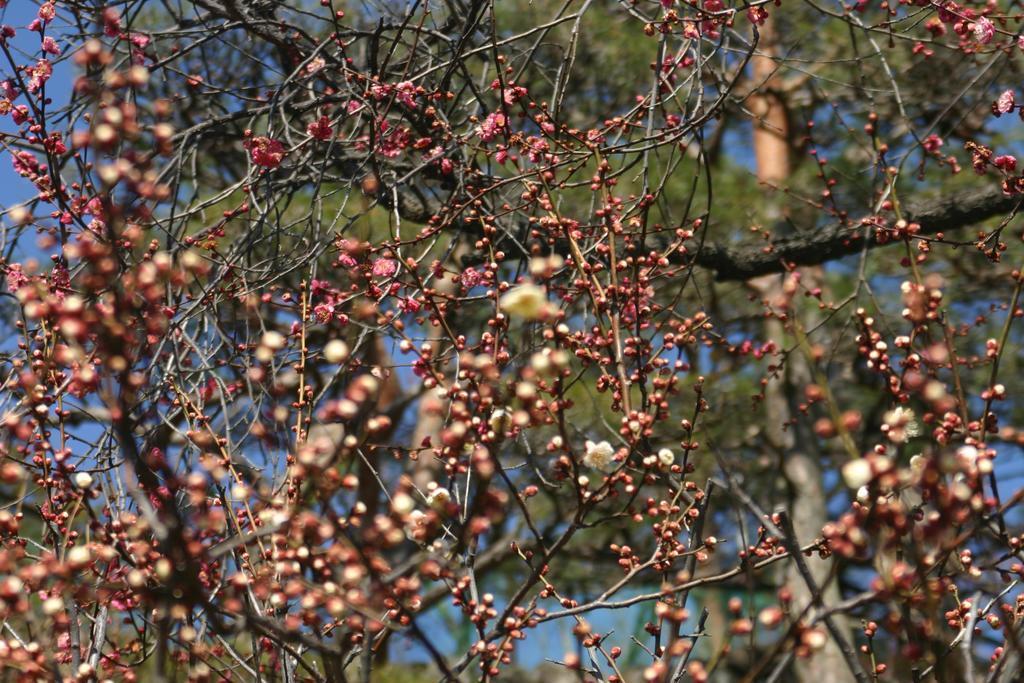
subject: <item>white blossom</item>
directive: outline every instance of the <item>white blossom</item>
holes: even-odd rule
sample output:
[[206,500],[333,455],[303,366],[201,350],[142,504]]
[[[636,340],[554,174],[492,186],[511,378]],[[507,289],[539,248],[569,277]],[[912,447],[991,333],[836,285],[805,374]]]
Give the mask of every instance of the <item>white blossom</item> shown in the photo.
[[349,355],[349,347],[345,342],[339,339],[333,339],[325,346],[323,351],[325,359],[330,363],[335,364],[339,364],[345,361]]
[[428,496],[428,503],[432,508],[444,510],[443,509],[451,499],[451,494],[448,489],[441,487],[436,487]]
[[887,428],[887,436],[894,443],[904,443],[921,434],[921,429],[912,410],[904,407],[899,406],[883,415],[883,421]]
[[583,460],[583,464],[592,468],[604,471],[614,468],[613,457],[616,451],[608,441],[603,441],[596,443],[588,440],[586,443],[586,448]]
[[539,286],[527,283],[515,287],[500,298],[500,306],[502,310],[514,316],[518,316],[527,320],[535,320],[541,317],[548,305],[547,298],[544,290]]
[[663,448],[658,451],[658,459],[661,465],[666,468],[671,467],[675,460],[675,456],[672,450],[668,448]]
[[863,486],[867,485],[873,479],[873,470],[870,461],[865,458],[859,458],[850,461],[843,465],[842,470],[842,475],[845,482],[851,489],[859,489]]

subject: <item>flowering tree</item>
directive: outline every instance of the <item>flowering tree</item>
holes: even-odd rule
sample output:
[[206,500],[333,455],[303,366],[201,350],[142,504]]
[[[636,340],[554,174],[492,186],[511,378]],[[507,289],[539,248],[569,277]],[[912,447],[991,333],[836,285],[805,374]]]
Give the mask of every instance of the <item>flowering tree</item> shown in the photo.
[[[1017,681],[1024,664],[1022,417],[1014,389],[1023,335],[1020,140],[1016,83],[1024,49],[1016,3],[618,0],[388,2],[194,0],[190,2],[15,0],[0,31],[2,147],[13,168],[4,184],[0,266],[4,272],[0,463],[0,666],[10,680],[399,681],[420,661],[430,680],[494,680],[547,657],[580,681]],[[635,629],[610,626],[627,613]]]

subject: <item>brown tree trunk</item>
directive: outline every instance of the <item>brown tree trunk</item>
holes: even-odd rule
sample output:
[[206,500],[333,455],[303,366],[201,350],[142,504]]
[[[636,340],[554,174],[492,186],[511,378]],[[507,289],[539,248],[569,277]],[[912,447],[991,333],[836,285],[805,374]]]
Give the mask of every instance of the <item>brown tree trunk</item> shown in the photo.
[[[811,381],[809,362],[801,352],[788,356],[785,377],[766,386],[767,437],[783,454],[783,473],[790,488],[790,514],[798,542],[805,544],[820,536],[823,525],[827,522],[827,509],[820,462],[812,438],[798,439],[799,432],[793,428],[784,429],[795,414],[796,392]],[[749,99],[750,108],[757,118],[754,122],[753,142],[758,180],[769,187],[784,184],[791,174],[792,133],[777,71],[777,45],[773,23],[770,18],[760,29],[758,52],[751,60],[755,91]],[[830,638],[825,647],[812,658],[797,660],[794,666],[797,681],[818,683],[854,681],[837,644]],[[837,603],[840,597],[837,584],[830,580],[832,561],[808,557],[808,566],[817,584],[825,587],[822,598],[825,605]],[[774,275],[755,279],[749,284],[774,306],[788,299],[783,289],[784,276]],[[794,562],[787,566],[786,582],[794,595],[793,610],[798,614],[812,599],[811,593],[797,571]],[[773,316],[765,322],[765,336],[780,343],[785,339],[785,326]],[[763,218],[771,225],[782,216],[777,205],[769,201]]]

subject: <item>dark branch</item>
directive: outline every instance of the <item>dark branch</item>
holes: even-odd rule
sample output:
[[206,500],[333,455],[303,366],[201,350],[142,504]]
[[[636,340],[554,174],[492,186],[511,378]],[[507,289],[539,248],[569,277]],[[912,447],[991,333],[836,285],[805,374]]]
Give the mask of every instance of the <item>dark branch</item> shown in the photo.
[[[718,281],[744,281],[762,275],[783,272],[794,266],[807,266],[816,265],[859,253],[866,245],[869,249],[888,243],[880,240],[874,225],[866,218],[851,225],[833,224],[822,229],[777,240],[768,247],[754,247],[734,248],[717,244],[705,244],[691,260],[695,265],[716,270]],[[928,203],[909,206],[904,211],[905,220],[921,225],[918,235],[929,236],[959,230],[992,217],[1016,210],[1022,198],[1006,195],[998,188],[964,191]]]

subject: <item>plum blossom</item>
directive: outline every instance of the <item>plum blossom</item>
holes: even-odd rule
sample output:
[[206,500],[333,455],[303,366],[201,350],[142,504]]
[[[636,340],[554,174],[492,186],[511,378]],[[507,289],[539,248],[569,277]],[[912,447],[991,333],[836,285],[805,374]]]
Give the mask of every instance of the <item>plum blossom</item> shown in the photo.
[[34,93],[40,90],[46,83],[52,75],[53,71],[52,63],[46,59],[39,59],[35,66],[26,69],[30,76],[27,86],[28,91]]
[[376,259],[372,266],[372,275],[379,277],[391,277],[398,271],[398,265],[396,261],[392,259]]
[[535,320],[541,317],[546,311],[548,304],[544,290],[536,285],[527,283],[514,288],[505,294],[500,300],[500,305],[503,310],[515,316],[530,320]]
[[28,120],[30,115],[27,105],[16,105],[11,111],[12,120],[16,125],[20,125]]
[[[394,129],[381,138],[378,150],[381,155],[387,158],[395,158],[399,156],[405,148],[409,145],[411,137],[409,130],[404,127],[399,127]],[[388,130],[389,127],[386,121],[381,124],[381,131]]]
[[480,272],[470,267],[465,270],[460,276],[460,282],[465,288],[470,289],[478,285],[482,282],[483,278]]
[[408,107],[415,107],[416,86],[410,81],[405,81],[398,83],[395,87],[395,95],[397,100]]
[[22,265],[18,263],[14,263],[9,266],[6,276],[6,282],[9,293],[15,293],[29,281],[29,277],[24,273]]
[[930,153],[936,153],[944,144],[944,140],[936,134],[931,134],[922,141],[922,145],[925,150]]
[[320,303],[315,306],[313,310],[314,319],[320,323],[325,323],[331,320],[333,317],[335,309],[334,305],[330,303]]
[[281,163],[285,155],[284,145],[279,141],[265,136],[260,136],[246,141],[245,146],[249,151],[252,162],[257,166],[268,168],[277,168]]
[[310,123],[307,127],[307,133],[314,138],[321,141],[329,140],[333,131],[329,118],[326,116],[322,116],[317,120]]
[[30,177],[41,171],[41,168],[38,160],[32,153],[25,151],[19,151],[11,155],[13,169],[20,175],[24,177]]
[[1008,172],[1012,172],[1016,170],[1017,162],[1016,158],[1011,155],[1001,155],[995,157],[992,162],[995,167]]
[[973,22],[973,33],[976,40],[982,44],[988,44],[993,39],[995,32],[994,24],[990,20],[985,17],[980,17]]
[[901,405],[883,415],[883,429],[892,443],[905,443],[921,434],[920,426],[913,411]]
[[1008,89],[999,96],[993,105],[993,113],[997,116],[1011,112],[1015,106],[1015,96],[1013,91]]
[[960,466],[965,469],[969,469],[975,466],[979,457],[979,450],[974,446],[970,445],[966,445],[960,447],[956,452],[956,458]]
[[675,460],[675,454],[670,448],[663,448],[658,451],[657,457],[661,466],[666,468],[671,467]]
[[514,87],[504,89],[503,94],[503,101],[508,105],[514,104],[527,94],[526,88],[516,86]]
[[614,458],[615,450],[608,441],[593,442],[588,440],[585,443],[585,453],[582,461],[585,466],[603,471],[607,471],[614,468]]
[[429,506],[436,510],[443,510],[452,497],[450,491],[446,488],[438,486],[431,491],[428,495],[427,501]]
[[409,297],[399,299],[398,308],[406,313],[416,313],[420,311],[422,306],[415,298]]
[[873,479],[873,470],[870,461],[865,458],[857,458],[844,464],[842,468],[842,475],[845,482],[849,488],[857,490],[866,485]]
[[486,118],[477,128],[476,132],[482,141],[488,142],[494,139],[499,135],[506,124],[506,118],[504,114],[500,112],[491,112]]
[[504,410],[500,408],[492,413],[488,421],[488,425],[496,434],[503,434],[507,429],[509,425],[509,414]]
[[54,2],[47,2],[40,5],[37,15],[38,20],[44,25],[46,25],[56,17],[56,10]]

